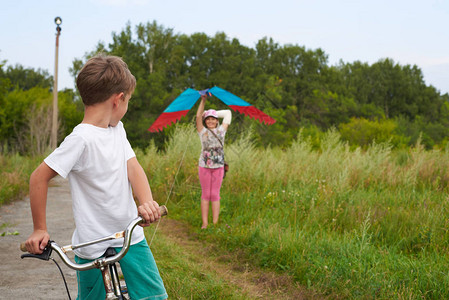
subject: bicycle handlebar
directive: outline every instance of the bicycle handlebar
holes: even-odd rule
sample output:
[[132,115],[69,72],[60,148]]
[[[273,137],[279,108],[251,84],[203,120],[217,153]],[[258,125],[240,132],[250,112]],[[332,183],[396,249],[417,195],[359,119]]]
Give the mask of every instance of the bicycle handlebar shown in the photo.
[[[95,268],[100,268],[118,261],[126,254],[130,247],[132,232],[137,225],[145,221],[143,218],[139,216],[130,222],[124,231],[115,233],[109,236],[96,240],[73,246],[71,245],[60,247],[55,241],[49,241],[42,254],[25,254],[21,256],[22,258],[27,257],[33,257],[48,260],[50,257],[52,250],[56,251],[66,265],[74,270],[83,271]],[[120,238],[124,238],[123,246],[120,252],[110,257],[102,257],[88,263],[80,264],[75,263],[68,257],[66,253],[82,247],[108,240]],[[165,205],[159,206],[161,217],[166,215],[169,213]],[[22,252],[27,252],[25,243],[21,243],[20,248]]]

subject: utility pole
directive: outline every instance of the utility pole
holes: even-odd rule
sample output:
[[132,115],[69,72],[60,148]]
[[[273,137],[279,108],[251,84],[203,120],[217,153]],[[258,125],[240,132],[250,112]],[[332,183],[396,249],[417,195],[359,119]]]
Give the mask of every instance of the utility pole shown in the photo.
[[55,17],[55,24],[57,25],[56,30],[57,31],[56,35],[56,39],[55,62],[54,81],[53,94],[53,98],[52,121],[52,125],[50,141],[50,146],[53,151],[57,146],[58,119],[58,84],[57,86],[58,78],[58,58],[59,42],[59,38],[61,31],[60,23],[61,24],[63,20],[59,17]]

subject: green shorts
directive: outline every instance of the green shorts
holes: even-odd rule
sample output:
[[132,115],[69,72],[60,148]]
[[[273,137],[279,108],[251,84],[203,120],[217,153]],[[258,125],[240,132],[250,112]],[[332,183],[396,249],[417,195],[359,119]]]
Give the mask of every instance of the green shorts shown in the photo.
[[[168,298],[163,282],[150,249],[145,239],[140,242],[131,246],[128,252],[120,261],[120,266],[127,285],[128,294],[131,299],[149,299],[160,300]],[[77,271],[78,291],[77,300],[92,300],[105,299],[106,295],[101,273],[99,269],[92,269],[85,271]],[[87,263],[91,261],[75,256],[75,261],[80,264]],[[115,248],[118,253],[122,248]]]

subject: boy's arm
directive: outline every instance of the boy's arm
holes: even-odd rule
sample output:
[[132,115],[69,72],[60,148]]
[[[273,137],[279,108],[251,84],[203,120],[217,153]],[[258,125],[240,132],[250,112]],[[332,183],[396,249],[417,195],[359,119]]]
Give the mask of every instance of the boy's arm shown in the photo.
[[43,161],[30,176],[30,181],[29,194],[34,228],[33,232],[27,240],[26,245],[28,252],[38,254],[42,253],[43,250],[47,244],[49,239],[49,235],[47,231],[46,220],[46,208],[48,184],[51,179],[58,174]]
[[138,210],[139,215],[145,219],[146,223],[141,226],[147,226],[151,223],[155,222],[160,218],[159,207],[158,203],[153,200],[152,194],[148,180],[146,175],[143,169],[135,156],[127,161],[128,178],[131,184],[134,193],[137,198],[139,203]]

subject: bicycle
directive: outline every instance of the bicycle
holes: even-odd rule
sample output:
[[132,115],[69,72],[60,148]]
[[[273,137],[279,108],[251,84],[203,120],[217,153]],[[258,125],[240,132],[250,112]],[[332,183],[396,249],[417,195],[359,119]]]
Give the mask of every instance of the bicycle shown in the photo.
[[[69,299],[71,299],[69,290],[62,271],[58,264],[51,256],[54,250],[66,265],[73,270],[82,271],[98,268],[101,272],[106,293],[106,300],[118,299],[120,300],[129,299],[126,286],[121,286],[116,264],[115,263],[120,261],[126,254],[131,244],[131,240],[132,232],[136,226],[145,220],[139,216],[130,222],[124,231],[114,233],[108,236],[76,245],[59,246],[56,242],[50,240],[44,250],[42,254],[23,254],[20,258],[36,258],[47,261],[51,259],[55,262],[62,276]],[[74,262],[65,254],[76,249],[103,242],[109,240],[124,238],[123,247],[118,254],[114,248],[108,248],[103,256],[89,263],[79,264]],[[168,215],[167,207],[163,205],[159,207],[161,216]],[[27,252],[25,243],[21,243],[20,247],[20,251]]]

